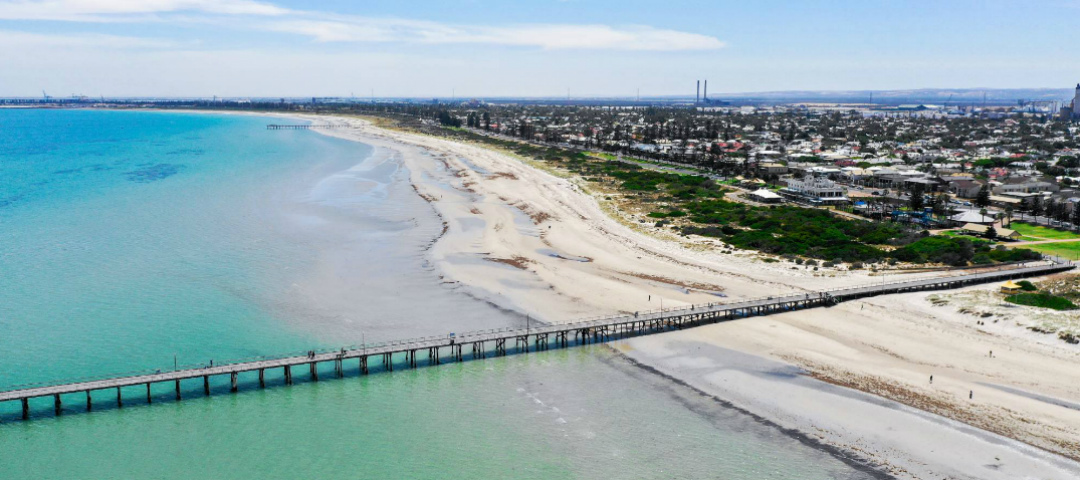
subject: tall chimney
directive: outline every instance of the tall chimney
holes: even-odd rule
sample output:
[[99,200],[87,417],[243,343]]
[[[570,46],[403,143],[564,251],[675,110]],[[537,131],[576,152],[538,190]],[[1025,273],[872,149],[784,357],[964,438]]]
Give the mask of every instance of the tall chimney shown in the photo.
[[704,91],[704,100],[708,101],[707,92],[707,80],[705,80]]
[[700,102],[701,88],[701,82],[699,79],[697,82],[697,87],[696,94],[695,103],[699,103]]

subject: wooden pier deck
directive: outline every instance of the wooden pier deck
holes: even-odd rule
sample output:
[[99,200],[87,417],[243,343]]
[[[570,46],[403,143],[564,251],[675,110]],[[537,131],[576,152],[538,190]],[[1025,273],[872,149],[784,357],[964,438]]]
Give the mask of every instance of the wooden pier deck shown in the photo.
[[150,386],[154,384],[174,384],[176,400],[180,400],[184,391],[181,382],[202,379],[204,395],[210,395],[210,378],[229,375],[233,393],[238,390],[238,374],[258,371],[259,387],[266,387],[265,372],[269,369],[282,369],[285,386],[293,384],[294,369],[306,370],[309,380],[318,381],[318,364],[333,362],[337,376],[342,377],[347,368],[367,375],[369,360],[374,359],[384,370],[393,371],[395,365],[414,368],[418,366],[417,352],[427,356],[427,365],[504,355],[606,341],[611,339],[645,335],[747,317],[830,305],[863,297],[916,291],[952,289],[976,284],[1062,272],[1073,268],[1072,264],[1060,259],[1049,260],[959,275],[878,283],[811,293],[764,297],[725,303],[710,303],[679,308],[593,318],[565,324],[546,325],[528,328],[510,328],[469,332],[454,336],[438,336],[394,341],[250,361],[67,383],[27,386],[0,392],[0,402],[21,401],[23,419],[30,416],[28,399],[53,396],[56,415],[62,413],[62,395],[85,394],[85,409],[92,409],[90,391],[115,390],[117,406],[123,406],[122,388],[145,386],[147,402],[151,401]]

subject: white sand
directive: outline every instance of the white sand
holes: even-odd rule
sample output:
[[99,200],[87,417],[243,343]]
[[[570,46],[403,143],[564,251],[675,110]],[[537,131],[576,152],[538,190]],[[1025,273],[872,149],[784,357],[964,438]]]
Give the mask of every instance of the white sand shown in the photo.
[[[906,294],[850,303],[837,307],[739,321],[639,339],[619,344],[632,357],[762,416],[879,462],[904,478],[1080,478],[1080,464],[1039,448],[1080,458],[1080,423],[1079,348],[1031,341],[1024,332],[976,330],[974,318],[925,301],[926,294]],[[400,152],[417,189],[446,222],[446,231],[426,254],[448,282],[458,282],[473,295],[554,323],[604,314],[719,301],[710,291],[721,291],[735,299],[881,281],[864,272],[819,274],[784,263],[763,263],[751,255],[722,254],[695,247],[692,241],[661,240],[617,221],[582,186],[544,172],[510,156],[479,147],[376,128],[360,120],[307,117],[319,123],[354,123],[358,128],[322,131]],[[781,365],[930,410],[932,414],[799,375],[769,375]],[[945,415],[997,433],[979,430],[935,414]],[[756,358],[738,365],[732,358]],[[1039,446],[1034,448],[998,434]]]

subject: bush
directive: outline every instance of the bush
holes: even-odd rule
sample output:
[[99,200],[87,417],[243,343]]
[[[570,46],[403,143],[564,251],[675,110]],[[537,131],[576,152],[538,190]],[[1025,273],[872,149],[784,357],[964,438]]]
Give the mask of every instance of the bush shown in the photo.
[[1038,290],[1036,286],[1029,281],[1025,280],[1017,282],[1023,291],[1033,292]]
[[864,268],[863,267],[863,263],[859,262],[853,262],[850,267],[852,270],[856,270]]
[[1047,308],[1057,310],[1074,310],[1079,308],[1069,300],[1065,298],[1043,293],[1021,293],[1006,297],[1005,300],[1011,303],[1042,308]]

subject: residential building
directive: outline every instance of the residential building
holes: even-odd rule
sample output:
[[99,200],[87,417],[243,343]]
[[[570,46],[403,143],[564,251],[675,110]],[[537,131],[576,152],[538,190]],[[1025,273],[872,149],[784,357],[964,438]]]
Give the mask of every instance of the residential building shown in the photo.
[[791,179],[787,181],[788,186],[780,190],[780,195],[795,202],[817,205],[832,206],[845,204],[849,201],[843,188],[827,178],[814,176],[801,179]]

